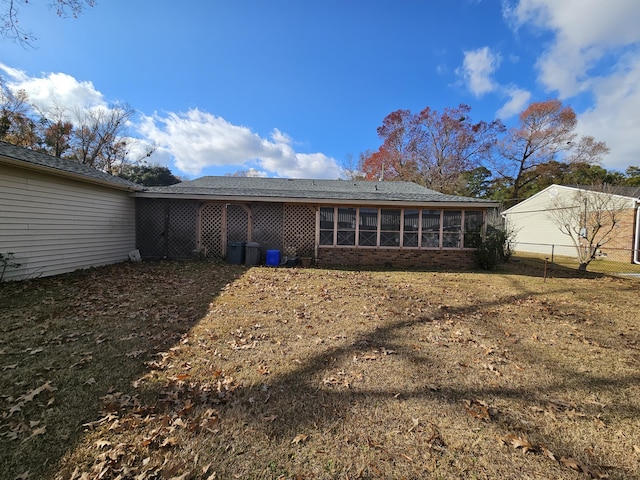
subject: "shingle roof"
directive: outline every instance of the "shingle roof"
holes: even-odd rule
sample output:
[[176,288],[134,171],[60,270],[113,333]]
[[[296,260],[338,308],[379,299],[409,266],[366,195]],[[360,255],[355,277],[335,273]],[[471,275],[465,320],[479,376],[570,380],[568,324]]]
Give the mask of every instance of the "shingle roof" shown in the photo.
[[39,167],[42,167],[78,178],[83,176],[86,181],[105,184],[106,183],[121,188],[126,188],[132,190],[139,190],[143,188],[140,185],[98,170],[78,162],[64,159],[56,157],[0,141],[0,156],[5,157]]
[[586,190],[599,192],[604,193],[609,193],[617,195],[622,196],[633,198],[640,199],[640,186],[623,186],[607,185],[603,186],[599,185],[566,185],[572,188],[576,188]]
[[399,181],[373,181],[294,179],[272,178],[207,176],[166,187],[151,187],[144,191],[163,196],[183,195],[194,196],[204,195],[222,197],[257,197],[279,199],[321,200],[376,201],[438,203],[468,203],[488,204],[496,203],[488,200],[442,194],[411,182]]

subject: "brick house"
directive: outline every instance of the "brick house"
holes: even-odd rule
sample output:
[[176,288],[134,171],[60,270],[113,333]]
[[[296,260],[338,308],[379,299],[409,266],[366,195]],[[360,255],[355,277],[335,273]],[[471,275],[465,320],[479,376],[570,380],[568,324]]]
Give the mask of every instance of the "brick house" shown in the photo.
[[136,193],[137,245],[143,258],[161,257],[172,258],[191,257],[195,252],[208,257],[225,257],[230,242],[258,242],[262,260],[267,251],[273,249],[281,251],[284,256],[311,256],[320,264],[420,266],[425,267],[468,267],[472,265],[473,242],[483,230],[488,210],[498,206],[495,202],[439,193],[410,182],[401,182],[230,177],[204,177],[170,186],[150,188]]

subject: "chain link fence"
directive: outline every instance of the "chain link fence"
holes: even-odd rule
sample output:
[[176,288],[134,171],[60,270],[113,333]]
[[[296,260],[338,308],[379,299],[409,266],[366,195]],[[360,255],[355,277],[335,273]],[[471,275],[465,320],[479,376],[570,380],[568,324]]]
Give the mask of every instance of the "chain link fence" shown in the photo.
[[[594,260],[589,263],[586,270],[595,273],[602,273],[619,277],[640,279],[640,250],[603,247]],[[577,257],[575,246],[566,244],[553,244],[518,242],[511,242],[511,249],[515,255],[532,256],[547,260],[551,266],[556,265],[564,267],[578,269],[580,263]]]

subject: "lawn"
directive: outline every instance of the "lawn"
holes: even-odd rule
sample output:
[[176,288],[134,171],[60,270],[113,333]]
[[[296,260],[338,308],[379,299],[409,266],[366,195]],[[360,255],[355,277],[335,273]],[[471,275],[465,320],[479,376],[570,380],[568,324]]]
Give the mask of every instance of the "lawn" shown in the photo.
[[510,263],[491,273],[377,270],[252,268],[209,262],[149,262],[109,266],[51,278],[0,284],[0,471],[3,479],[313,479],[334,478],[623,479],[640,478],[640,283],[593,274],[581,276],[555,266],[544,279],[542,263],[529,259]]

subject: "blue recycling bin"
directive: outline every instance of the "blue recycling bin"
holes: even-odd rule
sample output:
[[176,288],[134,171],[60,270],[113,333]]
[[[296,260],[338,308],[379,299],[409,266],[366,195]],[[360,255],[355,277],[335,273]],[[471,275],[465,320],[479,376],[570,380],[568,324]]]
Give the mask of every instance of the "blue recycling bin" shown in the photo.
[[280,263],[280,251],[278,250],[267,250],[266,255],[266,265],[271,266],[278,266]]

